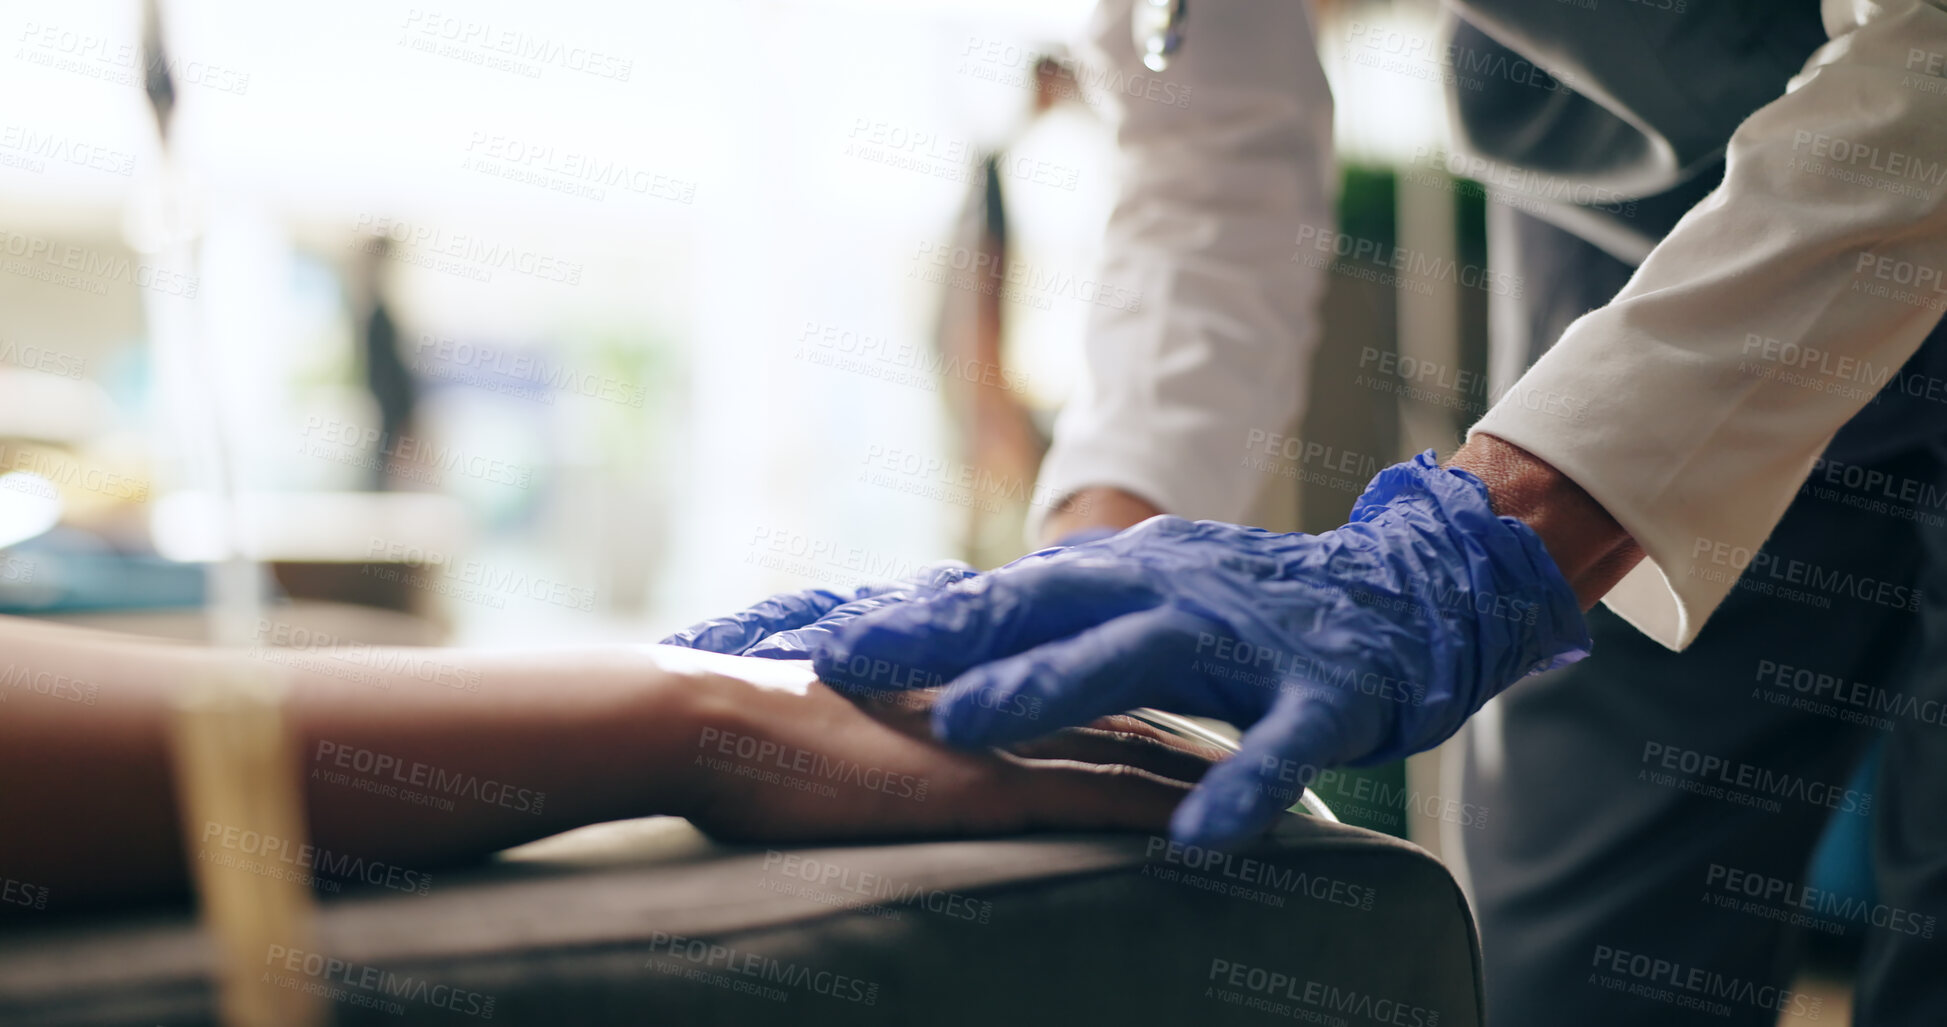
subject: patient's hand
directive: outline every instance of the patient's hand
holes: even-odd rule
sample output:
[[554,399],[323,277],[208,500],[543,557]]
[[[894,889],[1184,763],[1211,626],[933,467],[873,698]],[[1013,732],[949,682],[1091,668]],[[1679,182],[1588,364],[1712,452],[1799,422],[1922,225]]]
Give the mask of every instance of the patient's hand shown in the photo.
[[815,682],[801,692],[764,688],[730,677],[702,673],[691,678],[689,754],[681,761],[680,811],[707,833],[729,840],[785,840],[953,834],[995,834],[1041,829],[1164,830],[1176,804],[1219,754],[1171,739],[1129,718],[1108,718],[1086,729],[1062,732],[1008,752],[954,750],[932,741],[924,712],[931,695],[913,692],[854,702]]

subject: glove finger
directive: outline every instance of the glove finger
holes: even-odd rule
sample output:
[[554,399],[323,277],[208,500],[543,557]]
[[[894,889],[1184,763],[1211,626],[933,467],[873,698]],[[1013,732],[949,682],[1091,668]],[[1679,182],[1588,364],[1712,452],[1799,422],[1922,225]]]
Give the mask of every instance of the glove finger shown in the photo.
[[1001,658],[1157,603],[1159,597],[1139,569],[1120,562],[1098,559],[1062,560],[1058,557],[1031,563],[1017,563],[927,597],[885,607],[843,625],[831,639],[813,651],[814,666],[823,681],[851,690],[896,689],[938,686],[981,663]]
[[976,576],[978,572],[960,561],[944,561],[924,568],[911,578],[893,585],[865,586],[859,589],[858,598],[833,608],[814,621],[801,627],[775,633],[744,650],[742,655],[760,658],[785,659],[809,659],[814,650],[833,635],[837,627],[872,611],[934,593],[948,586]]
[[1181,610],[1163,607],[1127,614],[1088,630],[970,670],[954,681],[933,707],[935,735],[950,744],[965,746],[1007,745],[1145,705],[1176,705],[1174,692],[1189,678],[1197,637],[1205,622]]
[[1242,736],[1239,752],[1212,769],[1172,817],[1171,837],[1184,843],[1213,848],[1230,848],[1253,839],[1297,801],[1301,790],[1321,769],[1342,762],[1340,754],[1346,745],[1343,710],[1323,699],[1286,696]]
[[864,614],[899,603],[912,601],[921,595],[917,590],[902,588],[882,592],[836,606],[813,622],[800,627],[778,632],[762,639],[743,651],[743,655],[762,658],[789,659],[809,659],[818,646],[834,636],[838,628]]
[[662,640],[661,644],[692,648],[710,652],[736,655],[770,635],[810,624],[834,608],[849,601],[850,597],[824,589],[810,589],[798,592],[775,595],[729,616],[702,621]]

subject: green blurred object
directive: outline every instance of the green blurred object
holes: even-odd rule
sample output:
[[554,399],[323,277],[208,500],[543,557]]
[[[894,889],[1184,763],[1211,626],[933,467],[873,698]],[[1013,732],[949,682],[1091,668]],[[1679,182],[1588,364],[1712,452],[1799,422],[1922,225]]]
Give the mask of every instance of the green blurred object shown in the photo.
[[1337,815],[1339,822],[1407,839],[1407,808],[1408,794],[1404,760],[1365,768],[1344,767],[1322,773],[1310,788]]
[[1339,232],[1390,244],[1397,233],[1395,223],[1397,178],[1393,169],[1374,166],[1348,165],[1343,167],[1338,208]]

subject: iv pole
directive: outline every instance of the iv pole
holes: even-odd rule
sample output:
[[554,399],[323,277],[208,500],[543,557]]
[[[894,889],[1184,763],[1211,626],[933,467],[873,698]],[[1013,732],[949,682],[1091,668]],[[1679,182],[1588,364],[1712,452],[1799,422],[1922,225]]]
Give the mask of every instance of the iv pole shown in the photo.
[[[172,743],[187,862],[196,880],[203,929],[212,942],[219,1017],[229,1027],[321,1027],[328,1018],[314,981],[270,963],[273,952],[313,953],[314,903],[302,865],[283,865],[265,852],[308,852],[296,750],[284,717],[285,686],[272,666],[238,658],[176,696]],[[235,441],[239,436],[217,373],[221,358],[200,316],[198,288],[179,296],[144,295],[158,385],[177,424],[188,483],[215,499],[207,507],[220,548],[206,567],[208,636],[215,645],[241,649],[250,643],[262,608],[261,571],[252,557]],[[198,281],[200,216],[172,142],[178,95],[156,0],[143,0],[144,90],[158,131],[158,165],[146,232],[133,241],[180,280]],[[207,838],[240,836],[265,839],[263,848],[251,854],[211,845]]]

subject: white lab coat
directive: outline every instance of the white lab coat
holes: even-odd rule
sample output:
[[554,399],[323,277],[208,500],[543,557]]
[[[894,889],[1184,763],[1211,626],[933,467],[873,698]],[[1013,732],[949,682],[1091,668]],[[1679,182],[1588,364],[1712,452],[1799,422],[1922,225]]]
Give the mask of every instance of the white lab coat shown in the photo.
[[[1946,0],[1824,0],[1829,38],[1782,95],[1744,121],[1730,141],[1724,183],[1677,224],[1612,303],[1583,317],[1472,429],[1507,440],[1546,460],[1585,488],[1643,545],[1647,558],[1604,602],[1664,646],[1687,646],[1782,515],[1828,441],[1935,327],[1947,302],[1947,17]],[[1047,495],[1091,485],[1121,486],[1181,516],[1238,519],[1257,480],[1236,457],[1252,429],[1281,429],[1304,393],[1307,359],[1316,339],[1317,273],[1289,261],[1300,222],[1327,217],[1329,134],[1319,123],[1326,93],[1300,3],[1198,5],[1183,53],[1167,72],[1192,88],[1193,104],[1172,114],[1126,100],[1119,138],[1131,164],[1106,245],[1112,272],[1145,284],[1141,311],[1096,317],[1087,344],[1091,380],[1063,415],[1043,477]],[[1095,32],[1106,60],[1131,63],[1126,0],[1104,0]],[[1800,584],[1888,603],[1898,598],[1837,568],[1797,568]]]

